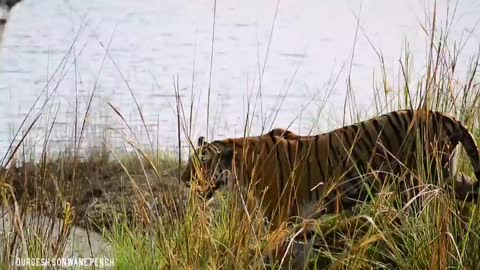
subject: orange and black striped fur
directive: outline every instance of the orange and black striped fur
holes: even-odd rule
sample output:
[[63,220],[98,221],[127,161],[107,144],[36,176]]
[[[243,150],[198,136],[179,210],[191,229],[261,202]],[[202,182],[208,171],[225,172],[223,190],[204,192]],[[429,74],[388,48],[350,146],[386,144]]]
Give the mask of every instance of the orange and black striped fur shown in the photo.
[[[238,186],[244,189],[250,187],[262,202],[268,218],[276,225],[294,216],[311,217],[319,213],[337,211],[341,207],[348,207],[366,199],[367,187],[388,178],[401,180],[404,172],[418,172],[421,166],[428,169],[426,175],[432,174],[428,179],[447,179],[454,187],[457,196],[464,198],[476,198],[479,192],[480,162],[478,150],[473,137],[461,123],[454,118],[438,112],[422,110],[402,110],[391,112],[378,117],[314,136],[298,136],[288,131],[280,129],[274,130],[263,136],[221,140],[210,143],[202,143],[196,151],[199,166],[193,166],[193,155],[189,160],[188,165],[182,176],[182,181],[189,182],[194,172],[211,180],[210,193],[224,186],[232,188]],[[456,173],[456,150],[458,143],[462,144],[471,162],[477,181],[473,182],[462,173]],[[328,204],[329,200],[337,203]],[[444,183],[432,183],[439,185]]]
[[[194,172],[199,173],[198,169],[208,171],[212,167],[214,163],[218,161],[221,155],[216,154],[221,152],[224,147],[229,145],[241,148],[246,141],[253,144],[259,143],[263,140],[278,137],[289,139],[297,139],[299,136],[288,130],[280,128],[275,128],[265,134],[259,136],[232,138],[221,141],[215,141],[215,143],[207,144],[203,136],[199,137],[197,144],[200,149],[195,149],[194,154],[188,159],[187,165],[182,174],[181,178],[188,187],[190,180],[195,176]],[[196,166],[195,162],[200,162],[208,165],[206,166]],[[213,193],[209,193],[207,197],[214,194]],[[214,180],[213,185],[218,185]]]

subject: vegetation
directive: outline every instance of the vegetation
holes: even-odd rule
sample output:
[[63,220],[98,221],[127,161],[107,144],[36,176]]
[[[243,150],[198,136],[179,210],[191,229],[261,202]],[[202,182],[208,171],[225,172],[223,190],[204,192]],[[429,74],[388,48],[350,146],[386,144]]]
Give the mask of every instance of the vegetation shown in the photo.
[[[157,149],[146,151],[129,141],[134,151],[120,153],[111,149],[108,144],[86,157],[79,157],[77,140],[72,149],[51,159],[46,148],[40,160],[29,160],[21,155],[21,144],[24,140],[20,138],[19,146],[12,146],[0,174],[0,189],[3,211],[13,218],[3,218],[0,233],[0,262],[4,268],[11,268],[16,257],[60,257],[63,253],[69,233],[75,224],[99,232],[112,244],[116,269],[253,269],[288,268],[294,261],[287,252],[301,245],[294,239],[306,225],[316,227],[315,244],[308,257],[312,269],[432,269],[477,269],[480,261],[480,222],[478,204],[459,201],[439,186],[426,184],[437,183],[421,172],[414,176],[424,181],[421,195],[406,201],[399,201],[399,196],[395,196],[398,187],[394,185],[387,186],[369,202],[361,205],[352,212],[326,215],[316,220],[304,220],[295,225],[269,230],[260,212],[248,210],[228,193],[221,193],[211,202],[198,195],[195,188],[187,189],[177,181],[180,166],[176,156],[163,153]],[[457,116],[475,135],[480,143],[480,85],[476,76],[480,54],[473,56],[467,79],[462,82],[458,80],[456,65],[460,51],[447,47],[449,37],[436,30],[434,20],[429,35],[430,47],[424,75],[412,83],[410,67],[411,56],[407,50],[400,62],[402,77],[397,85],[392,86],[383,63],[381,84],[375,90],[376,115],[400,108],[431,108]],[[349,88],[345,103],[350,113],[351,121],[362,120],[356,108],[353,89]],[[471,174],[469,163],[465,161],[461,169]],[[183,105],[178,97],[177,111],[182,115]],[[31,223],[31,215],[41,217]],[[57,227],[53,225],[58,217],[61,221]]]

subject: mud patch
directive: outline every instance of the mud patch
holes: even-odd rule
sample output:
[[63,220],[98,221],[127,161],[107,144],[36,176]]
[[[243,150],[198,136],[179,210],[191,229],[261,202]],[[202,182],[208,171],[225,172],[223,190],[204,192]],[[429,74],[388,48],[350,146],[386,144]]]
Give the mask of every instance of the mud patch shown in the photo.
[[163,161],[158,167],[146,166],[139,164],[123,164],[100,157],[79,162],[64,160],[43,164],[24,164],[18,167],[13,167],[1,172],[3,181],[12,187],[13,194],[6,193],[10,203],[14,201],[20,202],[20,207],[35,209],[38,214],[46,216],[53,216],[64,219],[66,205],[72,209],[74,219],[72,224],[100,232],[104,229],[108,229],[116,222],[143,223],[148,222],[150,215],[180,215],[184,211],[188,192],[187,188],[177,180],[178,170],[173,166]]

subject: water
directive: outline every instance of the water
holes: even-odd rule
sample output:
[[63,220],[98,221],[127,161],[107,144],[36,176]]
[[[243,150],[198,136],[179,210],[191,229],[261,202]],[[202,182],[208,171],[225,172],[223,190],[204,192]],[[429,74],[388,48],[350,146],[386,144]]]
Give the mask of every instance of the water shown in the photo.
[[[372,104],[373,82],[379,82],[380,66],[375,49],[382,52],[389,75],[399,79],[399,60],[406,43],[414,58],[414,75],[424,71],[427,43],[426,36],[421,27],[430,17],[434,1],[395,0],[347,1],[281,1],[271,36],[277,1],[233,0],[217,1],[213,61],[211,65],[213,11],[213,1],[197,0],[87,1],[25,0],[13,10],[4,33],[0,57],[0,154],[4,153],[22,121],[39,96],[39,101],[27,123],[32,121],[49,94],[53,94],[26,144],[40,150],[47,135],[51,146],[68,145],[75,137],[75,123],[79,132],[83,123],[74,120],[84,118],[90,96],[94,93],[86,127],[83,146],[94,145],[103,141],[138,140],[142,145],[149,141],[129,87],[139,104],[154,146],[171,150],[178,146],[174,83],[177,79],[188,122],[189,105],[194,95],[194,124],[193,137],[206,134],[207,97],[211,66],[210,139],[242,135],[248,102],[252,107],[261,82],[261,99],[257,102],[251,134],[259,134],[263,122],[268,127],[290,127],[294,131],[305,133],[311,128],[322,100],[331,89],[322,121],[317,122],[321,131],[339,125],[343,115],[343,106],[349,73],[358,106],[367,110]],[[474,27],[480,18],[480,1],[459,1],[450,35],[452,41],[469,38],[460,60],[461,64],[477,51],[480,40],[480,30]],[[453,2],[447,10],[447,1],[438,1],[438,21],[444,21],[447,13],[453,11]],[[119,110],[133,131],[134,136],[109,104]],[[460,71],[464,70],[466,65],[459,65]],[[281,105],[276,118],[272,117]],[[357,16],[361,26],[357,30]]]

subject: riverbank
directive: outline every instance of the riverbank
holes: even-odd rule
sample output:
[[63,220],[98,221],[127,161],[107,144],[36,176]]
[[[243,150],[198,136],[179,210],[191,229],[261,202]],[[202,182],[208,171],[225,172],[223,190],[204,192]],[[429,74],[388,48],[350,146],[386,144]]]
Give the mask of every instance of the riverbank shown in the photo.
[[187,189],[178,183],[178,169],[174,161],[166,155],[156,158],[139,158],[133,154],[126,154],[118,159],[104,152],[94,152],[88,158],[76,159],[72,155],[64,154],[52,160],[29,162],[14,161],[7,169],[0,170],[1,195],[3,207],[0,230],[2,257],[0,261],[5,267],[12,266],[17,258],[69,258],[73,256],[84,258],[96,257],[116,259],[118,255],[115,248],[114,236],[111,232],[124,226],[128,228],[147,228],[153,214],[158,218],[169,216],[176,211],[180,215],[186,205]]

